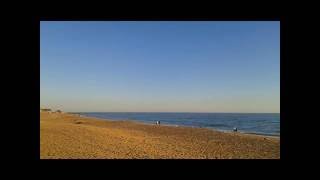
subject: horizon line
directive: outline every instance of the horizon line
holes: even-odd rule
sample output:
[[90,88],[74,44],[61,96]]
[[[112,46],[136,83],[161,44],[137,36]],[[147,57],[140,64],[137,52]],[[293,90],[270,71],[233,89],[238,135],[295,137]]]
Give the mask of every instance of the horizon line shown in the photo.
[[253,114],[258,113],[269,113],[280,114],[280,112],[183,112],[179,111],[175,112],[171,111],[171,112],[162,111],[157,112],[157,111],[152,112],[150,111],[151,112],[145,111],[66,111],[64,112],[75,113],[244,113],[242,114],[248,113],[249,115],[249,113]]

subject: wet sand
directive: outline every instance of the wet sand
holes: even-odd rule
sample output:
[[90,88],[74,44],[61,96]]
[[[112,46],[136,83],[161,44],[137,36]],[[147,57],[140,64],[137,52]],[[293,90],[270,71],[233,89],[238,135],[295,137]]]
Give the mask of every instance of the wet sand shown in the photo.
[[95,118],[83,117],[73,114],[40,112],[40,158],[43,159],[280,159],[280,139],[276,137],[270,137],[236,133],[221,132],[203,128],[178,127],[170,126],[144,124],[128,121],[108,121]]

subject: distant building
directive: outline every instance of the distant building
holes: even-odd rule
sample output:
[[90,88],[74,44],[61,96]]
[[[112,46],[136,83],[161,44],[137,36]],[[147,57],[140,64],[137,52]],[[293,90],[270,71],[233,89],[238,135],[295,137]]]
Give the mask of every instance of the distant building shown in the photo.
[[51,112],[51,109],[47,108],[42,108],[41,107],[40,112]]

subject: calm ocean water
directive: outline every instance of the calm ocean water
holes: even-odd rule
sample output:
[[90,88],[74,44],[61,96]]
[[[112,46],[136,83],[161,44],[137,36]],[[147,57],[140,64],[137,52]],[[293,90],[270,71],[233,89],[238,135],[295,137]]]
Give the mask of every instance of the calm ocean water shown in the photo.
[[247,133],[251,133],[265,135],[280,136],[280,113],[149,113],[119,112],[115,112],[101,113],[93,112],[91,113],[78,113],[85,116],[101,118],[117,120],[129,120],[155,124],[156,121],[161,121],[161,124],[171,125],[186,126],[197,127],[212,128],[217,130],[226,131],[232,131],[235,126],[239,132]]

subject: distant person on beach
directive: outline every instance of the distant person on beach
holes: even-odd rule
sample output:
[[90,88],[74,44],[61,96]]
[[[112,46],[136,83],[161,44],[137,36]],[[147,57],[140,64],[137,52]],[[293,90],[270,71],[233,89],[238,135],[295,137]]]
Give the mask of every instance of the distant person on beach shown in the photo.
[[233,130],[235,132],[237,132],[237,127],[234,127]]
[[156,121],[156,124],[159,125],[160,125],[160,121]]

